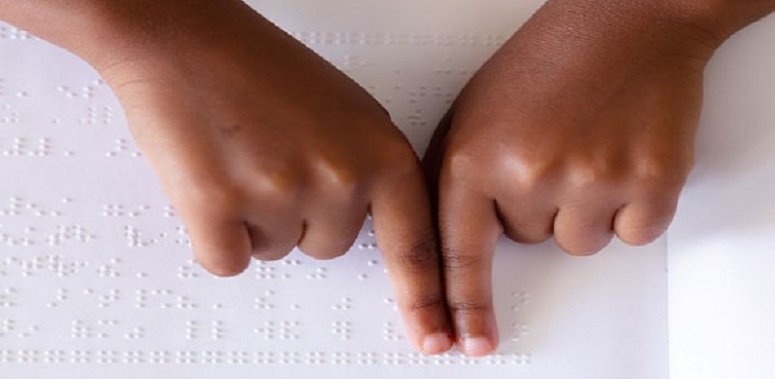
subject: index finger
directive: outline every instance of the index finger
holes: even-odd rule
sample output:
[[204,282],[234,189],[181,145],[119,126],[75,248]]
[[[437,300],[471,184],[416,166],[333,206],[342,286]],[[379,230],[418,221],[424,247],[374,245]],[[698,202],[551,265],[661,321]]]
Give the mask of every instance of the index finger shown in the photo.
[[446,292],[448,304],[456,331],[458,348],[466,355],[483,356],[494,351],[498,343],[498,335],[492,300],[492,264],[495,246],[501,230],[493,200],[483,195],[474,193],[466,187],[442,182],[439,195],[439,221]]
[[437,354],[449,350],[452,345],[452,334],[445,305],[436,232],[432,218],[428,191],[419,164],[416,171],[380,187],[372,199],[371,210],[377,241],[380,246],[397,301],[411,340],[425,354]]

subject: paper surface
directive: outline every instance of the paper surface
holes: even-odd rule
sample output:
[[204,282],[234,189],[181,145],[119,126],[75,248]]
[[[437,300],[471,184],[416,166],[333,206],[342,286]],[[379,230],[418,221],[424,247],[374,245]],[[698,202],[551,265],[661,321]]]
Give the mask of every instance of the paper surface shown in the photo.
[[669,265],[671,376],[678,379],[723,379],[730,378],[765,379],[772,378],[775,365],[772,354],[775,343],[775,205],[775,51],[775,17],[770,17],[736,35],[720,49],[708,67],[706,82],[706,105],[697,145],[697,166],[683,195],[675,221],[668,235]]
[[[212,278],[191,261],[186,234],[128,133],[120,106],[98,75],[77,58],[9,26],[0,26],[0,168],[4,176],[0,184],[0,377],[10,379],[36,377],[77,378],[130,377],[260,377],[287,378],[308,375],[337,378],[421,378],[432,377],[650,379],[667,378],[667,331],[665,242],[634,250],[615,243],[598,257],[569,258],[549,243],[528,248],[502,241],[497,252],[494,282],[502,344],[496,355],[478,360],[453,353],[438,357],[421,357],[406,342],[374,240],[367,225],[349,255],[335,261],[317,262],[296,252],[278,263],[255,263],[241,276],[229,279]],[[262,12],[362,83],[387,108],[418,149],[424,147],[436,122],[469,76],[539,5],[540,1],[401,1],[376,3],[357,1],[307,1],[253,2]]]

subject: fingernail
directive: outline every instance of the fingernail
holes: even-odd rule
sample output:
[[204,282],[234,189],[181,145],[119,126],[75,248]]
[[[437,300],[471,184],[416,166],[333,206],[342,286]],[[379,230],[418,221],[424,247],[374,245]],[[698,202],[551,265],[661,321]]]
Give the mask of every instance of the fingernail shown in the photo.
[[461,346],[464,354],[471,356],[483,356],[488,354],[492,352],[493,346],[491,342],[487,338],[477,337],[475,338],[463,338]]
[[422,348],[424,353],[429,354],[437,354],[445,352],[451,348],[452,342],[449,336],[445,333],[437,333],[429,335],[424,338]]

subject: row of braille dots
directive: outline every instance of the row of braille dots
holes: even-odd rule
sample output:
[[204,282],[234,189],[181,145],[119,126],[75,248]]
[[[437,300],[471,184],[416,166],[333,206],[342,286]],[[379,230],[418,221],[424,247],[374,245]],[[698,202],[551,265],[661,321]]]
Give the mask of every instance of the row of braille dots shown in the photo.
[[23,330],[17,332],[18,326],[16,321],[12,319],[3,319],[0,323],[0,338],[2,338],[12,334],[14,334],[19,338],[25,339],[33,336],[36,332],[40,331],[40,327],[33,325],[23,329]]
[[[255,278],[263,280],[280,279],[291,279],[292,275],[288,273],[279,273],[279,270],[275,262],[270,262],[260,261],[255,264],[254,269]],[[320,280],[327,279],[328,275],[328,269],[324,267],[317,267],[305,277],[309,280]],[[194,278],[198,276],[192,266],[182,266],[178,268],[180,278]],[[282,261],[282,266],[300,266],[302,261],[294,259],[287,259]],[[366,264],[370,267],[376,266],[380,263],[376,260],[369,260]],[[358,280],[365,280],[369,277],[366,273],[362,273],[358,275]]]
[[[106,320],[103,319],[95,321],[95,326],[87,325],[83,320],[74,320],[71,324],[71,337],[77,339],[106,339],[111,337],[107,331],[111,329],[116,329],[119,324],[119,320]],[[127,339],[140,339],[145,338],[146,334],[144,327],[135,327],[123,334],[123,337]]]
[[[123,204],[113,203],[109,203],[102,206],[102,216],[120,218],[124,217],[133,218],[140,217],[146,215],[152,208],[149,204],[142,204],[132,207],[127,206]],[[169,205],[163,206],[162,215],[166,218],[171,218],[175,217],[174,208]],[[185,234],[185,230],[183,226],[179,226],[176,228],[180,234]]]
[[134,210],[127,210],[127,207],[121,204],[105,204],[103,206],[102,215],[105,217],[132,217],[130,218],[138,217],[142,215],[146,212],[151,209],[151,205],[144,204],[139,206]]
[[[441,86],[422,86],[412,89],[405,89],[401,84],[392,86],[393,96],[377,96],[377,86],[367,86],[371,95],[378,98],[381,103],[389,107],[392,104],[395,96],[411,105],[417,105],[423,103],[427,103],[431,98],[441,102],[446,105],[450,105],[458,94]],[[404,118],[408,126],[419,127],[423,127],[428,125],[428,120],[423,114],[423,108],[421,107],[416,109]],[[451,76],[452,74],[467,78],[472,74],[471,70],[438,69],[434,72],[438,75]],[[395,70],[393,75],[401,75],[403,71],[399,70]]]
[[[5,267],[11,268],[16,267],[20,270],[21,276],[30,277],[40,273],[45,270],[54,274],[59,277],[68,277],[76,274],[81,271],[84,267],[88,266],[88,262],[82,261],[63,261],[59,255],[50,254],[46,255],[42,255],[29,259],[24,259],[14,256],[6,257],[2,262]],[[0,276],[7,276],[7,271],[0,271]]]
[[403,339],[403,337],[394,323],[390,322],[385,322],[383,325],[383,339],[389,341],[399,341]]
[[182,265],[177,268],[177,274],[178,278],[185,279],[191,279],[200,277],[201,273],[201,269],[196,263],[193,259],[187,262],[187,263]]
[[[254,277],[261,280],[282,279],[290,279],[291,275],[287,273],[278,274],[278,270],[273,263],[264,261],[258,261],[254,266]],[[301,264],[301,261],[297,260],[283,260],[282,264],[286,266],[297,266]]]
[[260,296],[255,298],[253,308],[261,310],[270,310],[275,309],[275,305],[271,300],[277,293],[273,290],[267,290],[264,292],[264,296]]
[[114,141],[113,149],[105,153],[106,157],[110,158],[122,155],[128,155],[133,158],[138,158],[143,155],[138,151],[130,149],[130,145],[129,141],[123,138],[119,138]]
[[[152,290],[140,289],[135,291],[135,308],[148,308],[150,303],[150,298],[160,299],[158,307],[162,309],[169,309],[173,308],[184,309],[196,309],[200,306],[187,296],[183,295],[175,295],[173,290],[169,289],[156,289]],[[213,308],[222,308],[221,304],[215,304]]]
[[[455,96],[451,91],[447,90],[440,86],[426,87],[428,86],[419,86],[421,87],[407,91],[406,95],[408,96],[410,104],[416,104],[419,102],[431,97],[451,102]],[[418,114],[421,114],[421,110],[416,110],[414,114],[416,118]],[[397,90],[401,90],[401,86],[394,88]]]
[[87,296],[96,296],[96,303],[98,308],[107,308],[112,306],[121,299],[121,290],[117,288],[107,289],[99,293],[92,289],[86,288],[83,293]]
[[[12,246],[30,246],[34,244],[33,240],[29,237],[15,237],[8,233],[0,232],[0,244],[11,247]],[[25,233],[29,234],[33,233],[35,229],[32,227],[26,227],[24,230]]]
[[[56,231],[46,237],[46,242],[51,246],[58,246],[67,241],[74,241],[85,244],[96,238],[93,234],[88,233],[85,228],[79,225],[66,226],[64,225],[56,225]],[[15,237],[8,233],[0,232],[0,244],[11,247],[18,246],[28,247],[36,244],[35,239],[27,236]],[[29,226],[24,228],[24,233],[28,235],[35,233],[36,231],[35,227]],[[8,213],[14,213],[13,210]]]
[[[272,310],[277,308],[274,302],[271,300],[276,294],[274,290],[268,290],[264,292],[264,296],[260,296],[255,298],[253,308],[260,310]],[[294,303],[289,306],[289,310],[298,310],[302,308],[298,303]]]
[[528,306],[529,300],[529,294],[524,291],[515,291],[510,293],[511,303],[511,312],[518,312],[524,309],[527,304]]
[[19,137],[15,137],[10,147],[2,151],[2,155],[8,157],[17,157],[21,156],[36,157],[45,157],[51,155],[51,142],[50,138],[40,138],[37,140],[37,144],[34,148],[30,148],[30,144],[28,138]]
[[108,125],[112,123],[114,114],[111,106],[105,106],[101,107],[93,106],[89,106],[86,111],[86,116],[80,119],[79,118],[79,123],[85,125]]
[[266,340],[300,340],[300,335],[297,330],[301,324],[299,321],[287,320],[282,321],[266,321],[263,326],[253,329],[254,333]]
[[48,216],[57,217],[61,216],[61,211],[51,211],[43,209],[36,204],[31,202],[27,202],[21,198],[16,196],[9,197],[7,208],[0,210],[0,216],[20,216],[27,212],[28,212],[37,217],[43,217]]
[[338,337],[343,340],[351,340],[353,331],[352,328],[352,322],[348,321],[333,321],[332,324],[332,333]]
[[[254,270],[256,279],[266,280],[277,279],[290,279],[293,277],[288,273],[279,274],[277,269],[271,262],[259,261],[255,266]],[[316,267],[314,271],[307,275],[305,279],[314,280],[322,280],[327,278],[328,269],[324,267]],[[297,260],[283,260],[284,265],[296,266],[302,263]]]
[[122,262],[121,258],[116,257],[112,258],[106,263],[102,265],[97,269],[97,273],[100,277],[107,278],[116,278],[121,276],[119,271],[117,270],[117,266]]
[[[197,339],[201,337],[201,333],[200,331],[201,327],[199,322],[194,320],[190,320],[186,322],[185,335],[186,339]],[[219,340],[224,338],[225,334],[224,324],[223,321],[215,320],[210,323],[210,337],[215,340]]]
[[[510,294],[511,302],[511,312],[516,313],[523,311],[525,307],[529,304],[529,293],[522,291],[515,291]],[[521,322],[513,322],[511,325],[510,337],[508,338],[513,342],[518,342],[524,338],[528,333],[529,329],[529,325]]]
[[500,34],[448,33],[417,33],[413,34],[405,33],[359,32],[300,31],[292,31],[291,34],[297,39],[308,45],[374,45],[427,46],[431,45],[442,46],[499,46],[503,44],[507,37]]
[[[124,225],[124,236],[126,239],[128,247],[133,247],[137,248],[142,247],[150,247],[159,244],[170,235],[166,232],[160,232],[154,237],[146,238],[142,232],[137,228],[131,225]],[[189,247],[191,246],[190,238],[184,227],[180,226],[176,226],[175,230],[176,230],[173,242],[177,245]]]
[[77,224],[75,225],[57,225],[56,231],[47,238],[47,243],[51,246],[58,246],[66,242],[75,242],[83,244],[86,244],[96,239],[96,235],[92,234],[83,226]]
[[27,364],[168,364],[253,365],[265,366],[310,365],[349,365],[372,366],[384,365],[427,366],[451,366],[466,365],[489,366],[522,366],[531,364],[531,356],[527,354],[507,354],[493,355],[483,358],[473,358],[454,355],[424,356],[418,353],[381,352],[281,351],[233,351],[153,350],[149,351],[143,350],[120,351],[114,350],[15,350],[5,349],[0,351],[0,364],[18,363]]
[[28,40],[34,38],[31,34],[25,31],[10,25],[4,24],[0,26],[0,40]]
[[58,307],[68,300],[69,298],[69,292],[70,291],[65,288],[59,288],[58,290],[57,288],[55,300],[50,301],[46,304],[48,308],[53,308]]
[[[11,104],[5,104],[0,107],[0,125],[5,124],[17,124],[20,120],[18,111],[12,108]],[[2,82],[0,82],[0,96],[2,96],[3,90],[2,86]]]
[[372,229],[368,229],[365,235],[361,234],[358,238],[355,246],[360,249],[365,250],[377,249],[378,247],[377,243],[374,240],[377,233]]
[[17,304],[13,301],[18,291],[18,290],[12,287],[8,287],[3,289],[0,293],[0,308],[4,308],[16,306]]
[[[73,89],[68,86],[63,85],[56,88],[57,91],[64,94],[67,98],[72,99],[79,98],[88,99],[92,99],[99,87],[105,84],[104,80],[97,78],[87,85],[77,89]],[[109,110],[110,110],[110,107],[104,107]],[[97,107],[90,107],[93,108]]]

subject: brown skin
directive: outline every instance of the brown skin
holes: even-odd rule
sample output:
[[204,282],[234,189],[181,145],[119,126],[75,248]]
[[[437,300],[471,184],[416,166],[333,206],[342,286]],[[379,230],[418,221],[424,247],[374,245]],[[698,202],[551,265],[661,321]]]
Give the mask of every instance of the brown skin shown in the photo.
[[496,239],[502,233],[518,243],[538,243],[553,236],[560,247],[574,256],[592,255],[607,245],[615,234],[628,244],[641,245],[653,241],[666,230],[674,214],[678,196],[693,163],[693,145],[702,103],[703,69],[715,50],[731,33],[775,9],[775,1],[660,1],[550,0],[480,69],[463,90],[435,134],[424,161],[438,195],[438,211],[447,298],[455,327],[457,347],[467,355],[480,356],[494,351],[499,340],[492,305],[491,268]]
[[[197,261],[210,272],[222,276],[237,275],[247,267],[252,257],[264,260],[280,259],[297,246],[305,253],[318,259],[330,259],[344,254],[356,239],[367,213],[372,214],[374,227],[411,340],[425,353],[439,353],[450,349],[452,332],[444,304],[436,234],[429,203],[429,194],[418,158],[383,108],[352,80],[238,0],[93,1],[80,0],[63,9],[60,2],[25,0],[26,7],[13,7],[9,1],[0,1],[0,15],[82,56],[96,68],[119,97],[138,145],[160,178],[166,192],[189,231]],[[57,26],[50,23],[65,18],[68,23]]]
[[[278,259],[296,246],[311,256],[328,260],[345,252],[355,238],[365,215],[370,211],[411,339],[424,353],[439,353],[451,348],[452,328],[447,318],[432,215],[420,165],[406,141],[377,102],[351,80],[237,0],[0,0],[0,17],[82,56],[102,74],[121,100],[134,135],[191,234],[195,256],[206,269],[221,276],[241,273],[251,258]],[[438,219],[443,247],[446,292],[460,350],[469,355],[485,355],[498,345],[491,299],[490,275],[493,244],[501,232],[520,242],[539,242],[554,234],[560,246],[573,254],[586,255],[601,249],[615,233],[632,244],[647,243],[663,232],[672,217],[679,191],[691,166],[693,140],[701,103],[702,69],[714,50],[728,35],[775,9],[774,0],[655,0],[651,1],[551,0],[473,77],[437,133],[426,160],[438,191]]]

